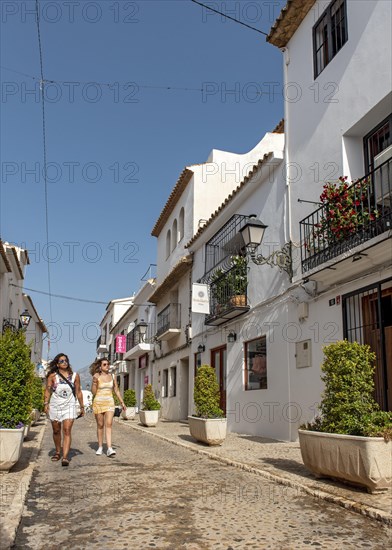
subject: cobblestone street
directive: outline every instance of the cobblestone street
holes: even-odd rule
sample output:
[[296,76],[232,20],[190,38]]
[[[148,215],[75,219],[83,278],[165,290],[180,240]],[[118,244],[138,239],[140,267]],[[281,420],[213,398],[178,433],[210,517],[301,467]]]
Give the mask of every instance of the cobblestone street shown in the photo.
[[51,428],[47,425],[38,462],[27,497],[26,504],[13,548],[21,550],[92,548],[171,549],[183,548],[188,550],[211,549],[295,549],[313,546],[321,548],[366,548],[385,549],[390,547],[390,528],[384,524],[304,494],[295,488],[279,485],[255,475],[220,463],[128,427],[120,422],[114,422],[114,446],[118,455],[113,459],[95,455],[96,439],[94,419],[90,415],[74,424],[70,467],[63,468],[60,462],[52,463],[49,456],[53,451]]

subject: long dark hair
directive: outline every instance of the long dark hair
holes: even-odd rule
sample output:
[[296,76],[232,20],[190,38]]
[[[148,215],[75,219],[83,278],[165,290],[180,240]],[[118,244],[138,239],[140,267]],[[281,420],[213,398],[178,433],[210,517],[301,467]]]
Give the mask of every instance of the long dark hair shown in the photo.
[[96,360],[92,363],[89,370],[91,375],[92,376],[93,376],[97,373],[100,373],[101,369],[101,364],[103,361],[107,361],[110,363],[108,359],[104,357]]
[[59,353],[49,364],[48,376],[51,374],[55,373],[57,374],[59,369],[58,366],[58,362],[60,358],[60,357],[64,357],[67,359],[68,363],[68,371],[69,375],[72,375],[73,373],[68,356],[64,353]]

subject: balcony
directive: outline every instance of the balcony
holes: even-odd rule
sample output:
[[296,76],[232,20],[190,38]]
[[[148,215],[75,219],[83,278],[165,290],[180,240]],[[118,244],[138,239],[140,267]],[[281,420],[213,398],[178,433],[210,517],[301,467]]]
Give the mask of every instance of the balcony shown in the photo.
[[206,325],[218,326],[244,313],[250,309],[247,296],[247,273],[246,258],[236,257],[237,259],[233,266],[225,272],[221,269],[216,270],[210,280],[210,314],[206,316],[205,321]]
[[158,314],[157,319],[157,329],[156,338],[159,340],[168,340],[178,335],[181,331],[181,309],[180,304],[172,303],[166,307]]
[[96,348],[98,354],[107,353],[109,350],[107,343],[106,345],[106,340],[102,335],[97,339],[97,343]]
[[[124,355],[124,359],[133,359],[137,358],[146,353],[153,350],[154,346],[153,343],[153,339],[155,335],[155,325],[152,323],[146,323],[146,327],[145,324],[141,325],[137,325],[132,331],[128,333],[126,343],[126,351]],[[145,332],[143,335],[141,328],[145,328]]]
[[[368,264],[373,265],[382,263],[389,256],[387,239],[392,226],[391,191],[392,173],[392,159],[389,159],[366,176],[355,182],[342,191],[331,201],[323,204],[309,216],[300,221],[301,255],[302,273],[312,274],[323,269],[337,270],[336,263],[345,262],[341,270],[345,271],[347,276],[359,269],[350,265],[360,257],[369,258],[360,265]],[[362,256],[357,255],[362,252]]]

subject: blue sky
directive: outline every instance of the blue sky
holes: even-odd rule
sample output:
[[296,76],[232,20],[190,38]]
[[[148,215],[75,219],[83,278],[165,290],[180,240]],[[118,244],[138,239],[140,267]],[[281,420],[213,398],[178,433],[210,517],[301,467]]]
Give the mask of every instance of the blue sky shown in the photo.
[[[283,116],[282,79],[282,53],[265,41],[265,36],[212,13],[188,0],[90,1],[39,1],[44,79],[55,81],[45,87],[45,112],[48,177],[47,195],[50,247],[46,247],[45,202],[43,163],[42,111],[39,87],[40,61],[33,1],[5,1],[1,2],[1,155],[0,234],[3,239],[29,249],[31,263],[26,272],[25,287],[48,293],[48,258],[52,293],[105,302],[137,292],[149,264],[156,263],[156,239],[149,234],[184,165],[204,162],[212,148],[242,153],[254,147],[266,131],[271,131]],[[48,296],[27,290],[45,323],[52,326],[51,356],[59,352],[68,353],[75,368],[82,368],[94,360],[98,324],[106,306],[52,297],[52,319]],[[285,1],[205,1],[205,3],[267,33]],[[271,82],[279,84],[274,95],[269,93]],[[237,89],[236,94],[224,92]]]

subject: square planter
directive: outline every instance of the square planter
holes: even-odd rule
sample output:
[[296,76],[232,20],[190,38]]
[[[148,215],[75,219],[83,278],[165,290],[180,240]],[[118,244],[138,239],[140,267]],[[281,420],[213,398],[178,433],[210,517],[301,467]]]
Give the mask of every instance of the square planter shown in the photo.
[[21,456],[25,427],[14,429],[0,429],[0,471],[9,471],[17,462]]
[[153,411],[145,410],[141,410],[139,413],[140,422],[145,426],[149,427],[153,427],[157,425],[159,417],[159,410],[151,410]]
[[376,493],[385,491],[392,486],[392,441],[387,442],[381,437],[366,437],[324,433],[305,430],[298,430],[302,458],[305,466],[318,477],[328,477],[366,488],[369,493]]
[[122,418],[125,420],[132,420],[135,418],[136,412],[136,407],[126,407],[126,408],[125,412],[124,409],[121,414]]
[[227,418],[204,418],[189,416],[188,417],[190,432],[191,436],[200,441],[212,446],[215,445],[221,445],[225,440],[227,432]]

